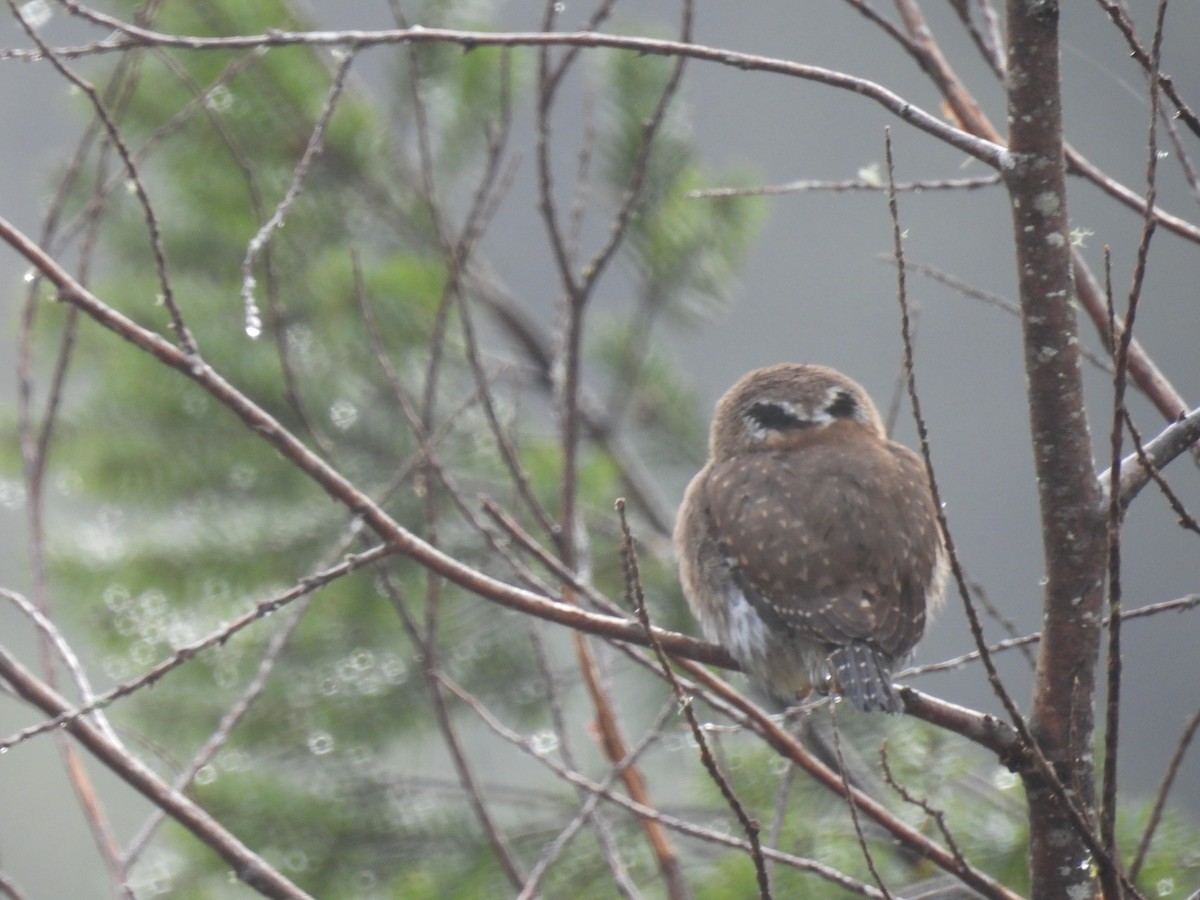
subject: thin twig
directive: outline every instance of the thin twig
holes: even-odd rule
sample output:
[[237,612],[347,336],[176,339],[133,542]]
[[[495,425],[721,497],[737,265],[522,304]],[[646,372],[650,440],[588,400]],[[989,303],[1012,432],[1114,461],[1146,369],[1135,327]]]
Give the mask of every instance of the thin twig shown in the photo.
[[[254,703],[263,693],[280,657],[286,648],[314,598],[312,593],[302,598],[290,612],[289,618],[271,637],[259,660],[255,675],[245,687],[240,695],[223,714],[216,728],[172,783],[174,789],[183,793],[190,788],[199,773],[227,743],[236,727],[244,718]],[[166,817],[166,812],[157,807],[147,818],[126,847],[121,859],[128,866],[138,859]]]
[[929,801],[915,796],[898,782],[891,770],[888,757],[888,745],[885,740],[880,749],[880,760],[884,780],[906,802],[921,809],[926,815],[933,819],[947,846],[962,866],[966,867],[968,863],[947,825],[944,811],[933,806]]
[[10,900],[27,900],[28,895],[23,892],[12,879],[0,872],[0,896],[6,897]]
[[[255,222],[264,222],[268,219],[264,197],[259,184],[258,169],[247,155],[234,131],[228,126],[213,100],[218,90],[229,90],[227,85],[265,58],[265,51],[254,51],[234,60],[205,88],[198,84],[187,69],[173,54],[157,48],[155,58],[171,71],[192,94],[194,98],[168,121],[150,134],[138,148],[137,158],[143,157],[169,137],[191,122],[197,110],[202,112],[241,175],[246,187],[246,193]],[[325,435],[318,428],[302,402],[296,370],[291,358],[289,334],[279,294],[279,285],[272,243],[268,241],[262,249],[262,262],[271,330],[279,363],[285,398],[304,430],[327,458],[333,458],[333,448]],[[106,192],[113,190],[119,182],[114,178],[105,188]]]
[[[665,122],[669,108],[679,89],[687,60],[686,55],[680,55],[676,60],[653,110],[643,123],[637,152],[631,164],[627,183],[607,237],[600,248],[585,266],[583,286],[586,293],[590,291],[614,257],[625,238],[649,171],[649,164],[656,137]],[[680,45],[690,46],[693,32],[694,0],[683,0]]]
[[149,237],[159,283],[160,299],[170,317],[172,328],[181,346],[189,356],[198,357],[199,353],[194,337],[186,325],[176,301],[168,270],[161,228],[133,155],[105,104],[93,85],[73,71],[53,48],[46,44],[37,31],[26,19],[23,11],[14,0],[7,0],[10,9],[28,35],[37,45],[41,54],[48,59],[58,72],[85,94],[122,160],[135,194],[141,206]]
[[[588,21],[578,30],[595,31],[611,16],[617,0],[603,0],[590,15]],[[549,75],[552,82],[559,82],[569,70],[581,48],[577,46],[572,46],[563,54],[557,65],[550,71]],[[554,26],[558,14],[563,8],[563,4],[548,4],[545,8],[542,26],[542,31],[550,31]]]
[[1097,0],[1125,39],[1131,50],[1131,55],[1145,71],[1148,78],[1153,81],[1155,90],[1160,88],[1170,99],[1175,106],[1177,118],[1184,122],[1194,135],[1200,137],[1200,117],[1182,99],[1175,87],[1172,79],[1160,71],[1152,53],[1148,53],[1138,39],[1125,9],[1115,0]]
[[[1200,524],[1187,510],[1178,494],[1174,491],[1146,454],[1140,432],[1126,410],[1125,425],[1135,449],[1136,461],[1149,479],[1154,481],[1178,519],[1178,523],[1180,527],[1200,534]],[[1126,509],[1131,498],[1121,495],[1121,510]],[[1107,480],[1102,483],[1106,491],[1110,488]],[[1122,470],[1127,464],[1122,460]]]
[[[679,666],[714,696],[733,708],[743,725],[760,736],[774,751],[802,768],[816,783],[844,799],[847,789],[839,774],[819,760],[777,720],[727,683],[694,662],[677,659]],[[961,870],[952,853],[898,817],[872,797],[851,785],[848,790],[853,793],[859,812],[870,817],[912,852],[957,877],[985,897],[1006,900],[1019,900],[1018,895],[978,869]],[[922,694],[905,686],[899,691],[908,712],[928,721],[945,726],[978,742],[1004,759],[1011,757],[1016,762],[1021,753],[1013,728],[992,716],[986,716]]]
[[[1157,224],[1152,213],[1157,193],[1159,69],[1167,0],[1160,0],[1150,58],[1150,106],[1147,142],[1146,209],[1124,321],[1119,334],[1115,330],[1115,316],[1111,286],[1111,253],[1105,252],[1105,271],[1111,334],[1110,342],[1114,349],[1113,409],[1107,531],[1108,553],[1108,604],[1109,612],[1105,748],[1100,815],[1100,837],[1110,858],[1117,859],[1116,831],[1120,706],[1122,682],[1121,637],[1121,531],[1122,514],[1119,491],[1122,441],[1126,416],[1125,393],[1129,352],[1135,319],[1143,287],[1150,245]],[[1109,891],[1119,898],[1120,886],[1110,877]]]
[[[1105,864],[1101,867],[1106,873],[1120,870],[1117,861],[1107,854],[1093,831],[1087,813],[1079,808],[1053,768],[1030,730],[1029,725],[1004,685],[987,648],[978,614],[974,608],[954,546],[933,469],[926,424],[921,413],[912,360],[912,348],[908,330],[902,235],[894,191],[887,198],[892,219],[898,278],[898,295],[901,307],[901,331],[905,347],[905,360],[909,383],[909,392],[923,455],[952,574],[964,604],[972,634],[994,692],[1000,700],[1037,769],[1068,812],[1069,818],[1085,844]],[[894,171],[890,131],[885,128],[885,151],[889,181]]]
[[[513,888],[519,890],[526,879],[507,841],[488,809],[483,790],[474,773],[450,716],[442,691],[446,683],[437,667],[437,659],[433,646],[434,636],[433,611],[427,608],[425,629],[420,628],[415,618],[409,610],[407,601],[395,580],[385,569],[381,574],[381,582],[413,646],[422,656],[422,668],[430,700],[444,744],[449,754],[461,787],[504,875]],[[436,574],[429,573],[429,580],[436,580]]]
[[851,789],[841,748],[840,729],[837,719],[837,703],[831,705],[833,740],[833,745],[837,764],[851,818],[854,831],[862,854],[868,869],[879,888],[881,893],[886,900],[893,900],[893,896],[887,887],[875,864],[873,855],[870,850],[859,817],[855,794]]
[[1182,764],[1186,752],[1200,725],[1200,709],[1198,709],[1185,726],[1173,753],[1162,782],[1156,794],[1154,804],[1148,821],[1128,870],[1129,878],[1136,881],[1147,856],[1153,838],[1161,819],[1171,789]]
[[[1009,635],[1011,639],[1018,639],[1021,635],[1014,620],[1007,616],[991,599],[983,584],[973,581],[968,584],[972,596],[990,618],[1001,626]],[[1020,650],[1031,671],[1036,668],[1036,658],[1025,644],[1014,643],[1013,646]]]
[[[967,131],[984,139],[998,143],[1005,142],[998,130],[991,124],[933,40],[932,33],[917,4],[911,0],[896,0],[906,24],[907,34],[899,34],[894,27],[887,31],[932,79],[953,111],[955,119]],[[1175,420],[1186,408],[1183,398],[1135,339],[1130,349],[1130,373],[1134,382],[1168,420]],[[1070,253],[1077,297],[1099,333],[1106,338],[1108,331],[1102,291],[1079,249],[1072,247]],[[1142,196],[1111,178],[1084,158],[1067,143],[1062,147],[1071,173],[1085,177],[1117,200],[1142,214],[1146,214]],[[1200,228],[1156,208],[1153,213],[1159,223],[1190,240],[1200,241]],[[1003,172],[1007,170],[1001,165],[994,167]],[[1200,445],[1195,453],[1200,459]]]
[[[529,741],[503,724],[474,697],[442,675],[442,683],[468,705],[487,727],[569,783],[600,795],[607,801],[625,808],[640,818],[652,819],[677,832],[708,842],[746,852],[751,851],[748,842],[712,829],[702,827],[639,803],[586,778],[579,773],[565,767],[531,745]],[[847,876],[827,865],[770,848],[763,848],[763,856],[803,872],[816,875],[831,883],[864,897],[883,898],[877,889]],[[1004,893],[1005,900],[1019,900],[1015,894]]]
[[[529,622],[530,638],[546,690],[547,705],[558,743],[558,751],[566,766],[578,770],[565,720],[558,683],[551,670],[542,636],[543,624],[534,619]],[[629,900],[635,900],[639,893],[621,856],[621,851],[606,818],[594,804],[587,814],[582,806],[578,815],[590,823],[595,833],[599,847],[618,893]],[[599,795],[588,793],[577,787],[577,795],[590,801],[599,799]],[[650,733],[657,733],[659,726],[657,722],[644,741],[647,745]],[[615,779],[618,773],[614,767],[609,777]],[[665,716],[670,707],[666,705],[661,715]],[[531,881],[536,869],[530,871]]]
[[553,538],[558,538],[557,525],[533,489],[530,477],[520,459],[515,446],[502,426],[484,369],[470,305],[465,288],[467,262],[470,251],[515,177],[516,165],[511,165],[502,173],[500,163],[511,125],[510,57],[506,54],[502,59],[501,70],[499,128],[489,128],[487,156],[485,170],[458,243],[449,253],[451,276],[458,302],[459,320],[464,339],[467,360],[479,389],[483,409],[492,435],[518,494],[544,531]]
[[[581,386],[578,406],[581,426],[588,440],[606,453],[608,460],[618,473],[623,490],[660,536],[669,537],[673,527],[674,509],[662,496],[657,477],[642,463],[636,450],[609,426],[606,410],[598,399]],[[471,288],[472,296],[482,302],[492,319],[510,341],[516,345],[534,371],[533,380],[536,386],[552,396],[557,389],[556,358],[551,339],[544,334],[538,322],[519,308],[515,300],[498,286],[499,277],[490,272],[473,273]]]
[[241,266],[242,276],[241,294],[244,308],[246,334],[253,339],[259,337],[262,331],[262,320],[255,296],[256,279],[254,275],[256,260],[276,231],[283,227],[287,215],[299,195],[314,159],[323,151],[325,134],[342,92],[352,64],[356,57],[356,50],[352,48],[341,62],[328,92],[320,114],[301,156],[294,169],[288,188],[271,216],[259,229],[248,243]]
[[37,735],[75,724],[94,712],[106,708],[116,701],[141,689],[157,683],[162,677],[202,652],[225,643],[235,634],[281,608],[354,571],[396,552],[391,546],[380,545],[361,553],[348,556],[339,564],[304,579],[291,588],[257,604],[249,611],[201,639],[178,648],[169,656],[142,675],[98,695],[89,703],[76,707],[67,707],[47,721],[25,728],[0,742],[0,753]]
[[1175,119],[1170,116],[1160,106],[1159,115],[1161,124],[1166,130],[1173,147],[1175,157],[1178,161],[1182,174],[1193,192],[1193,199],[1200,199],[1200,176],[1192,162],[1189,150],[1184,144],[1175,123]]
[[[906,392],[907,375],[902,360],[893,383],[893,390],[887,406],[886,414],[884,418],[885,432],[890,438],[893,434],[900,412],[900,407]],[[920,316],[921,312],[919,307],[913,306],[910,311],[910,332],[912,343],[916,346],[919,333]]]
[[988,0],[980,0],[986,31],[978,27],[971,13],[967,0],[950,0],[950,5],[955,11],[981,55],[987,62],[997,79],[1003,79],[1006,67],[997,22],[998,18]]
[[[932,32],[915,0],[895,0],[906,27],[906,34],[901,34],[892,25],[885,29],[916,61],[937,86],[959,125],[969,132],[994,140],[1000,140],[998,133],[988,120],[977,102],[950,66],[933,37]],[[1200,242],[1200,227],[1153,205],[1145,207],[1143,197],[1108,175],[1085,158],[1068,143],[1063,148],[1069,173],[1084,177],[1117,201],[1144,215],[1152,215],[1159,224],[1191,242]],[[861,0],[847,0],[854,5]]]
[[[21,611],[53,646],[67,667],[80,691],[84,705],[90,705],[96,701],[96,696],[89,679],[78,657],[58,627],[33,603],[17,592],[0,587],[0,598],[6,599]],[[117,746],[123,745],[103,711],[97,710],[94,718],[97,726],[107,739]]]
[[239,840],[214,818],[192,801],[174,789],[138,759],[111,742],[90,722],[69,714],[71,704],[25,668],[4,648],[0,646],[0,676],[7,680],[21,697],[55,719],[61,719],[66,730],[89,750],[100,761],[155,805],[163,809],[226,862],[240,880],[266,896],[283,900],[308,900],[308,895]]
[[[1121,475],[1119,493],[1122,510],[1126,509],[1137,495],[1170,462],[1200,441],[1200,407],[1197,407],[1168,426],[1144,446],[1138,441],[1136,452],[1121,460]],[[1110,482],[1110,472],[1106,471],[1100,475],[1100,483],[1107,489]],[[1182,512],[1181,505],[1175,511]]]
[[[1112,293],[1110,248],[1106,246],[1104,254],[1104,274],[1111,333],[1110,342],[1114,349],[1113,406],[1110,436],[1110,456],[1111,462],[1106,531],[1108,565],[1107,600],[1110,622],[1106,662],[1107,688],[1105,715],[1104,756],[1099,816],[1100,839],[1109,855],[1116,855],[1117,775],[1117,755],[1119,751],[1119,717],[1122,661],[1120,656],[1121,618],[1121,512],[1118,493],[1122,440],[1126,413],[1125,392],[1131,319],[1128,315],[1119,334],[1115,329],[1115,310]],[[1135,310],[1136,297],[1131,295],[1130,314]]]
[[[892,227],[894,257],[897,276],[897,294],[901,317],[901,335],[904,352],[904,367],[910,403],[918,433],[921,451],[951,573],[964,606],[970,628],[990,685],[1004,707],[1015,727],[1024,734],[1024,718],[1002,682],[988,650],[979,616],[972,599],[949,526],[933,466],[927,426],[921,411],[916,383],[909,309],[907,296],[903,238],[895,192],[889,189],[887,201]],[[888,184],[894,184],[894,166],[890,129],[885,128],[885,155]]]
[[626,615],[625,611],[569,569],[546,548],[539,544],[507,513],[490,498],[483,497],[480,502],[486,514],[522,548],[528,552],[555,577],[587,599],[595,608],[615,616]]
[[[65,317],[39,424],[34,411],[33,341],[43,285],[40,276],[31,278],[22,311],[18,366],[18,428],[27,497],[29,554],[35,606],[49,621],[51,603],[46,574],[45,521],[45,478],[52,438],[58,425],[70,365],[73,359],[79,319],[77,309]],[[65,170],[60,186],[45,216],[42,231],[42,246],[59,249],[69,241],[59,228],[70,197],[74,196],[88,154],[99,140],[94,189],[91,198],[77,218],[82,234],[78,280],[87,284],[100,229],[101,207],[96,198],[109,166],[112,140],[99,138],[128,105],[140,70],[139,58],[124,56],[118,63],[97,109],[113,111],[113,117],[105,121],[98,115],[87,128]],[[111,879],[116,897],[132,900],[126,870],[121,864],[119,846],[91,779],[80,760],[77,748],[63,735],[56,735],[55,741],[81,809]],[[57,689],[56,667],[53,662],[52,643],[42,631],[38,642],[43,672],[50,688]],[[91,698],[91,690],[78,683],[85,700]]]
[[[585,797],[578,813],[551,844],[547,846],[538,862],[530,872],[526,882],[516,900],[530,900],[535,897],[552,862],[565,850],[566,846],[587,820],[595,818],[603,794],[599,792],[589,792],[576,785],[578,791]],[[661,735],[662,730],[676,710],[674,701],[667,701],[640,741],[631,748],[626,757],[612,766],[600,785],[609,791],[619,778],[622,770],[635,762]],[[628,875],[622,868],[623,881],[617,881],[618,890],[625,896],[637,896],[636,888],[628,881]],[[565,766],[578,771],[577,767],[564,756]]]
[[[906,267],[909,272],[915,272],[950,288],[963,296],[998,308],[1019,319],[1021,314],[1018,304],[1003,296],[977,287],[932,265],[919,263],[906,259]],[[1113,370],[1111,359],[1081,346],[1080,351],[1084,359],[1099,370],[1111,374]],[[890,265],[896,265],[893,254],[880,254],[875,258]]]
[[[879,104],[910,125],[996,168],[1002,168],[1008,152],[1001,144],[975,136],[946,123],[941,115],[930,113],[875,82],[830,69],[716,47],[671,40],[624,36],[601,32],[485,32],[435,28],[378,30],[302,31],[274,30],[253,35],[224,36],[174,35],[143,28],[112,17],[97,15],[97,21],[124,35],[88,44],[53,48],[61,59],[125,51],[148,44],[197,51],[304,46],[369,48],[374,46],[410,43],[455,43],[468,49],[483,46],[577,47],[611,48],[635,53],[696,59],[749,72],[771,73],[812,81],[857,94]],[[10,50],[0,52],[0,59],[29,59],[42,51]]]
[[[1120,617],[1123,621],[1152,616],[1168,611],[1184,612],[1200,606],[1200,594],[1190,594],[1179,598],[1148,605],[1129,610],[1122,610]],[[954,670],[980,658],[979,650],[975,650],[940,662],[907,668],[896,674],[897,679],[905,679],[928,673]],[[1041,637],[1040,631],[1026,635],[1000,641],[988,646],[988,651],[993,654],[1015,648],[1025,647],[1039,641]],[[1106,615],[1102,623],[1107,626],[1110,620]]]
[[[795,783],[797,767],[789,761],[783,761],[785,769],[780,779],[779,787],[776,792],[771,824],[768,831],[767,846],[779,846],[787,815],[787,808],[792,797],[792,788]],[[774,872],[773,866],[768,865],[767,870],[768,878]]]
[[[543,48],[539,54],[536,131],[539,208],[558,272],[563,308],[563,323],[553,371],[561,376],[556,381],[556,402],[562,470],[557,538],[562,562],[572,570],[585,570],[583,546],[585,535],[578,513],[580,429],[579,397],[583,362],[583,326],[586,309],[598,280],[626,234],[643,183],[655,137],[679,83],[685,60],[678,57],[654,112],[645,123],[625,194],[615,216],[606,241],[579,274],[574,271],[575,261],[557,211],[551,156],[551,114],[562,79],[551,70],[549,48]],[[610,763],[626,756],[625,742],[612,697],[599,676],[596,661],[581,632],[572,635],[578,666],[596,716],[595,727],[600,744]],[[676,853],[664,829],[651,819],[640,821],[671,898],[682,900],[690,895]],[[632,765],[622,771],[622,779],[632,798],[650,806],[648,790],[640,769]],[[681,30],[684,43],[691,39],[692,0],[684,0]],[[551,28],[558,7],[552,0],[546,1],[542,27]],[[567,600],[574,599],[570,588],[563,592]]]
[[769,880],[762,854],[760,840],[761,825],[750,817],[714,758],[694,710],[693,698],[684,691],[671,668],[670,661],[660,645],[654,640],[641,581],[635,542],[626,517],[624,499],[617,499],[616,504],[622,532],[622,559],[626,584],[627,599],[634,608],[647,634],[663,675],[671,686],[679,708],[683,712],[697,746],[701,761],[712,780],[735,815],[750,844],[760,897],[767,900],[771,897]]

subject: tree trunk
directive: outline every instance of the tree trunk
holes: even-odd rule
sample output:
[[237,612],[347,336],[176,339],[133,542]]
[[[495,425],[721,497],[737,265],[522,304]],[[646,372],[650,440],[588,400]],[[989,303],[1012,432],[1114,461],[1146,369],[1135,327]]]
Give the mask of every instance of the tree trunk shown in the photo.
[[[1093,746],[1095,669],[1098,655],[1104,563],[1103,519],[1085,412],[1073,295],[1062,139],[1057,0],[1008,0],[1008,137],[1013,163],[1006,173],[1014,223],[1030,416],[1038,483],[1045,563],[1044,620],[1032,707],[1031,730],[1071,801],[1091,824],[1095,807]],[[1033,898],[1096,897],[1097,870],[1086,838],[1049,778],[1036,767],[1024,773],[1029,808],[1031,889]]]

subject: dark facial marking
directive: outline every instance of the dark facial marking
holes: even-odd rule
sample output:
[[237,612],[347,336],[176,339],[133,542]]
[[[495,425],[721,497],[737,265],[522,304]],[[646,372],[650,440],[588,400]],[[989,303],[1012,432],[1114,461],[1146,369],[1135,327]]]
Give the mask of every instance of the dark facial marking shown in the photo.
[[858,412],[858,405],[853,396],[848,392],[840,390],[826,408],[825,412],[834,418],[854,418]]
[[798,430],[810,427],[814,424],[811,420],[797,417],[790,409],[775,403],[767,402],[757,402],[752,405],[747,412],[747,417],[755,422],[760,428],[778,431]]

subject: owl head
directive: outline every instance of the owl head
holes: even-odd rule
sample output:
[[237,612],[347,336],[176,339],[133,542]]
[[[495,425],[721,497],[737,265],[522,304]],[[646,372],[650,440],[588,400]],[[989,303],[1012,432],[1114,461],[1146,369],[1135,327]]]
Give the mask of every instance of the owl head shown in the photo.
[[737,454],[778,449],[807,442],[821,431],[837,423],[852,423],[880,439],[886,437],[883,424],[871,399],[860,385],[833,369],[817,365],[786,363],[752,371],[741,378],[717,404],[710,436],[710,453],[713,460],[721,460]]

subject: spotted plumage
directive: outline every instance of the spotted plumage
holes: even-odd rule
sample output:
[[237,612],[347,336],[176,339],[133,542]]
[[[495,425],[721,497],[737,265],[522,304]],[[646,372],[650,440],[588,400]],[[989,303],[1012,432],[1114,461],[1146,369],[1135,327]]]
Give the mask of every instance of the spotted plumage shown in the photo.
[[859,385],[832,369],[813,365],[785,364],[750,372],[719,401],[711,430],[709,462],[689,484],[674,532],[684,591],[707,636],[725,646],[762,689],[786,704],[832,681],[858,709],[897,712],[902,706],[891,684],[892,671],[923,635],[927,612],[940,600],[945,556],[923,465],[914,452],[887,439],[874,404]]

